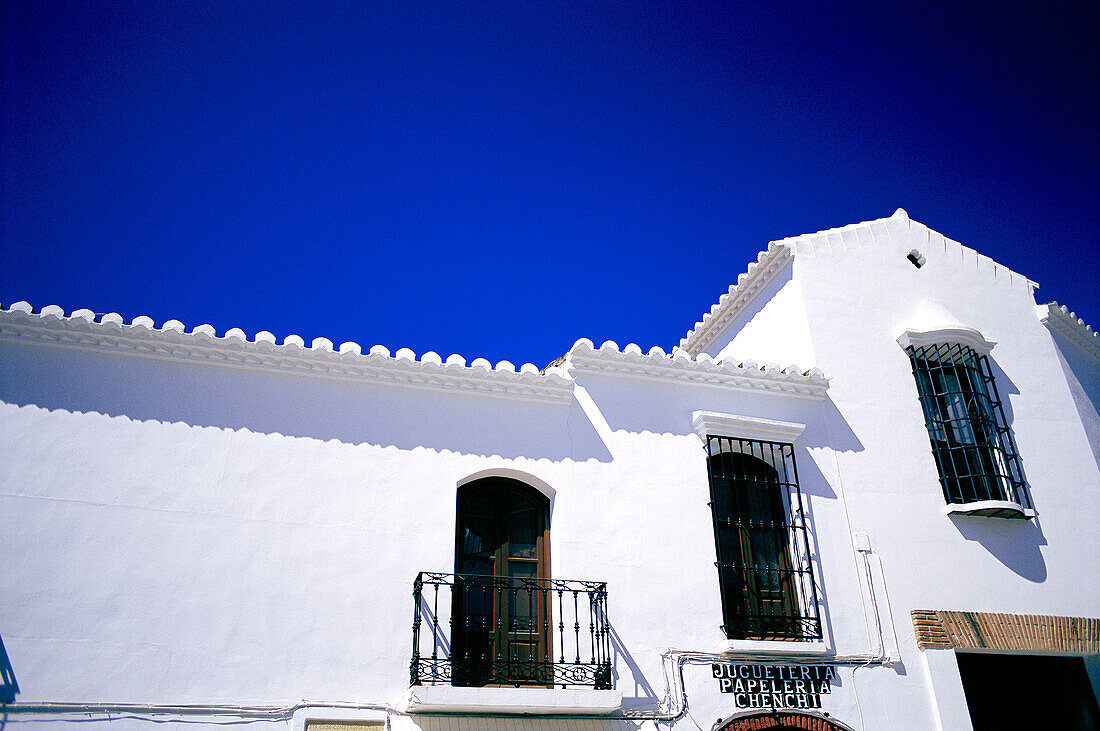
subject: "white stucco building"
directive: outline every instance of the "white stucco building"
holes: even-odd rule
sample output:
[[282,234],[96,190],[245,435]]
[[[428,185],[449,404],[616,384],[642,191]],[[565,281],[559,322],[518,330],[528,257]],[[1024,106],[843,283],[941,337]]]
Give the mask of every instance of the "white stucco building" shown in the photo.
[[380,349],[215,330],[16,303],[0,313],[0,727],[179,727],[455,729],[992,729],[1005,717],[1069,728],[1095,723],[1100,671],[1100,343],[1095,333],[1058,305],[1037,306],[1029,280],[899,212],[889,218],[773,242],[677,346],[665,351],[581,340],[546,368]]

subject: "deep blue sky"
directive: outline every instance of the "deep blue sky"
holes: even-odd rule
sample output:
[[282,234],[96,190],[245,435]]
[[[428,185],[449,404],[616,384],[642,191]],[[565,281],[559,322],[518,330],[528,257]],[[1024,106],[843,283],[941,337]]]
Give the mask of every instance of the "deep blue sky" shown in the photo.
[[1059,300],[1099,327],[1098,276],[1097,3],[938,9],[915,2],[809,9],[800,3],[555,3],[446,1],[324,3],[24,3],[4,3],[0,302],[28,301],[195,324],[316,337],[545,365],[580,337],[671,348],[770,240],[889,215],[897,208],[1041,283],[1039,301]]

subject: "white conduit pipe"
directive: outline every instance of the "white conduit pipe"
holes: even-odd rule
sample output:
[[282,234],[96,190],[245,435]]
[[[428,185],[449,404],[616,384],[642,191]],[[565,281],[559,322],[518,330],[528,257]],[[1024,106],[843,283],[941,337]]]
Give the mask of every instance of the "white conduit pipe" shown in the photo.
[[298,710],[309,708],[384,711],[390,713],[397,712],[392,706],[381,704],[365,704],[346,702],[317,702],[303,700],[293,704],[281,706],[239,705],[209,705],[201,704],[189,705],[112,703],[25,702],[0,704],[0,715],[15,713],[46,714],[80,714],[105,715],[118,714],[147,715],[179,715],[233,716],[240,718],[268,719],[275,720],[292,716]]
[[682,668],[687,664],[705,664],[714,662],[735,660],[747,662],[786,662],[805,663],[810,660],[817,665],[856,665],[862,667],[873,665],[892,665],[898,661],[885,653],[885,642],[870,570],[869,552],[859,551],[868,586],[872,611],[874,618],[877,646],[867,653],[816,657],[809,657],[804,653],[760,652],[745,651],[709,652],[669,649],[662,653],[662,666],[667,692],[659,707],[668,710],[623,712],[621,717],[639,720],[670,721],[678,719],[688,711],[688,703]]
[[[313,702],[303,701],[287,706],[175,705],[104,703],[13,703],[0,706],[0,713],[63,713],[86,714],[217,715],[262,719],[276,719],[290,717],[298,710],[308,708],[324,708],[384,711],[388,714],[401,713],[391,706],[382,704],[360,704],[344,702]],[[692,651],[669,648],[661,655],[666,691],[657,711],[634,709],[605,717],[638,720],[671,721],[683,716],[689,709],[682,668],[687,664],[704,664],[719,661],[793,662],[804,663],[810,658],[803,653],[731,651],[717,652]],[[875,627],[876,648],[868,653],[811,657],[814,665],[890,665],[897,661],[885,653],[885,643],[869,559],[870,551],[858,550],[866,579]]]

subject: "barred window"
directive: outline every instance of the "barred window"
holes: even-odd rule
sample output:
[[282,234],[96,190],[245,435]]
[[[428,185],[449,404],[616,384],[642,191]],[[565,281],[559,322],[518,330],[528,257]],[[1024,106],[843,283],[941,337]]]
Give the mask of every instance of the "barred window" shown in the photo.
[[724,624],[723,629],[728,639],[816,639],[822,636],[816,594],[792,445],[707,435],[708,466]]
[[987,358],[965,344],[939,344],[905,348],[911,360],[932,448],[945,498],[949,506],[960,506],[962,512],[999,517],[1026,517],[1025,511],[1031,512],[1031,504],[1012,435],[1007,425],[1001,402]]

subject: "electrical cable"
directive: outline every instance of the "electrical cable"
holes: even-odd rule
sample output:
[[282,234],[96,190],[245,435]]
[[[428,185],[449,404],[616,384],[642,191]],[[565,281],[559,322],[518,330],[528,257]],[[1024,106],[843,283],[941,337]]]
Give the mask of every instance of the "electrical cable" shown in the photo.
[[0,704],[0,713],[117,714],[236,716],[240,718],[277,719],[292,716],[296,711],[307,708],[325,708],[351,710],[373,710],[391,713],[398,712],[393,707],[385,704],[365,704],[339,701],[325,702],[303,700],[293,704],[281,706],[190,704],[77,703],[57,702],[25,702]]

